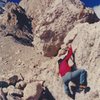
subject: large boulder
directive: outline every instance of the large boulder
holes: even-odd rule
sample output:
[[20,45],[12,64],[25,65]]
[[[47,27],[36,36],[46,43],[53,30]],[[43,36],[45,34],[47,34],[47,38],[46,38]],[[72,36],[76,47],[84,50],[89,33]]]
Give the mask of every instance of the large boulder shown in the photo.
[[2,34],[5,36],[11,36],[16,40],[23,44],[30,45],[32,45],[31,41],[32,42],[33,40],[32,31],[31,20],[26,14],[24,9],[18,5],[13,3],[10,3],[10,2],[5,5],[5,10],[3,14],[2,13],[2,18],[0,18],[0,29],[2,30]]
[[[92,24],[87,23],[81,24],[76,25],[68,34],[64,39],[64,44],[60,46],[62,47],[60,48],[65,48],[65,44],[67,43],[74,38],[73,42],[72,41],[72,46],[73,50],[77,49],[75,55],[75,59],[77,67],[77,68],[84,69],[87,71],[88,75],[88,85],[91,89],[89,90],[91,91],[86,94],[82,93],[84,92],[78,93],[77,92],[75,98],[78,100],[85,100],[83,99],[90,100],[99,100],[100,98],[100,91],[99,87],[100,81],[99,77],[100,75],[100,70],[99,66],[100,62],[100,52],[99,54],[100,46],[100,22]],[[63,84],[63,83],[60,78],[58,78],[55,72],[57,66],[57,61],[59,58],[60,57],[56,57],[48,61],[42,63],[41,67],[40,68],[40,72],[41,72],[37,77],[38,79],[42,79],[46,80],[46,84],[48,88],[53,95],[57,100],[72,100],[64,93]],[[76,36],[74,39],[75,34]]]
[[32,83],[27,84],[26,88],[24,90],[24,100],[30,100],[30,98],[34,98],[31,100],[38,100],[43,90],[43,88],[41,84],[41,83],[36,82],[32,82]]
[[[32,0],[26,1],[28,0],[22,0],[20,4],[27,12],[27,14],[31,16],[33,19],[32,25],[34,30],[34,39],[33,43],[38,50],[44,54],[42,55],[49,56],[47,57],[55,56],[60,47],[63,42],[64,37],[68,34],[66,33],[69,32],[77,23],[89,21],[90,18],[93,14],[94,16],[93,18],[95,19],[94,11],[93,13],[93,11],[89,9],[85,9],[80,1],[80,0],[46,0]],[[28,5],[23,5],[25,4],[30,4]]]
[[[83,23],[85,24],[79,24],[74,27],[68,34],[65,38],[64,40],[64,44],[62,45],[64,45],[68,43],[71,39],[72,40],[75,35],[77,35],[73,41],[72,44],[73,50],[77,49],[75,55],[75,59],[77,67],[78,68],[85,69],[88,73],[88,85],[90,86],[91,90],[88,94],[85,95],[85,98],[83,94],[77,94],[76,96],[77,100],[82,100],[86,99],[88,100],[92,99],[90,100],[95,100],[95,96],[96,96],[96,100],[99,100],[100,98],[100,91],[99,87],[100,81],[99,76],[100,76],[99,72],[100,74],[100,67],[99,69],[100,61],[100,51],[99,53],[100,47],[100,22],[97,23],[93,24]],[[66,47],[62,46],[61,48],[65,48]],[[90,96],[91,94],[92,96],[92,97]]]

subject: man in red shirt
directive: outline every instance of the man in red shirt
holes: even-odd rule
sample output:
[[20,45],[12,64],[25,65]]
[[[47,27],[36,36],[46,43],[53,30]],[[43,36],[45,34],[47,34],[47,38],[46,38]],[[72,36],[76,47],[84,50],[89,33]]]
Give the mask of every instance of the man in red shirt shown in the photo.
[[[63,55],[64,55],[66,56],[62,59],[60,59],[58,60],[59,68],[59,73],[61,76],[63,80],[64,84],[65,93],[67,93],[71,98],[72,95],[69,89],[69,85],[68,87],[70,81],[72,81],[79,78],[79,87],[83,89],[85,89],[87,86],[87,72],[83,69],[79,69],[72,71],[71,72],[71,67],[68,62],[71,57],[72,57],[73,51],[71,45],[72,44],[68,44],[66,48],[66,49],[61,50],[58,56],[61,57]],[[67,55],[64,54],[66,54],[66,53],[68,51]]]

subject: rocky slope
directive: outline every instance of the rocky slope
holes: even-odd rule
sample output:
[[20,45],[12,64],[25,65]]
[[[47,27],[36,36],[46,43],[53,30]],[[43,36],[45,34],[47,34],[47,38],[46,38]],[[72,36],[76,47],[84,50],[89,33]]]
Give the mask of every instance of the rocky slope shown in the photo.
[[[98,64],[100,63],[99,58],[100,60],[99,48],[100,50],[100,32],[99,34],[100,29],[99,28],[100,22],[93,24],[83,23],[85,24],[80,24],[74,27],[74,29],[68,33],[67,37],[64,39],[64,43],[67,43],[68,41],[69,40],[76,34],[77,34],[77,36],[73,42],[73,48],[77,48],[75,56],[76,57],[75,61],[76,59],[76,63],[78,67],[78,68],[82,68],[87,70],[88,74],[88,83],[91,88],[91,91],[87,94],[88,95],[82,98],[86,98],[88,100],[99,100],[100,97],[98,96],[99,97],[94,97],[94,95],[96,92],[99,96],[100,94],[100,89],[98,87],[100,83],[100,81],[98,77],[100,77],[100,69]],[[91,94],[91,99],[90,97]],[[76,33],[74,34],[72,33]],[[80,98],[79,100],[81,100]]]
[[[100,82],[100,78],[99,80],[100,74],[100,70],[99,66],[100,60],[99,62],[100,58],[99,50],[100,48],[100,30],[99,25],[100,27],[100,22],[93,24],[83,23],[85,24],[79,24],[72,29],[65,38],[64,40],[64,44],[60,47],[64,48],[64,45],[70,40],[75,36],[73,35],[77,34],[76,38],[73,41],[72,45],[73,49],[77,48],[75,55],[75,59],[77,67],[78,68],[85,69],[87,71],[88,75],[88,86],[90,86],[90,92],[84,94],[84,92],[78,93],[76,93],[76,97],[75,95],[76,100],[99,100],[100,98],[100,88],[99,90]],[[55,98],[57,100],[70,100],[70,98],[68,98],[64,92],[63,88],[63,84],[60,78],[57,78],[55,71],[55,69],[57,66],[57,61],[58,57],[55,57],[48,61],[42,63],[41,68],[43,68],[43,72],[40,73],[42,74],[38,76],[39,79],[43,79],[46,80],[46,84],[49,89]],[[48,67],[48,71],[47,69],[44,69]],[[73,34],[74,32],[75,34]],[[31,89],[30,91],[32,91]]]
[[[57,77],[55,70],[58,65],[57,64],[58,57],[57,55],[57,51],[61,48],[59,47],[64,48],[66,43],[70,40],[77,34],[77,35],[73,41],[72,44],[73,49],[77,49],[75,55],[75,59],[77,67],[80,68],[86,69],[88,73],[88,85],[91,89],[88,93],[84,94],[83,92],[79,93],[76,93],[75,98],[77,100],[100,100],[100,88],[99,90],[100,84],[100,67],[99,69],[100,61],[100,22],[96,22],[98,20],[92,10],[86,8],[85,10],[81,9],[82,10],[78,9],[82,7],[81,3],[77,0],[73,1],[71,0],[65,1],[67,0],[46,0],[46,2],[43,1],[45,0],[22,0],[20,5],[24,8],[25,8],[26,12],[22,8],[17,5],[12,4],[8,4],[8,6],[6,6],[6,11],[2,16],[0,20],[1,23],[0,34],[0,82],[7,80],[9,84],[8,80],[14,75],[20,76],[20,72],[24,79],[19,83],[17,79],[16,84],[16,85],[12,84],[12,85],[8,84],[7,87],[3,88],[3,92],[8,96],[6,96],[8,100],[34,100],[33,97],[36,93],[39,88],[41,91],[41,86],[36,84],[40,83],[45,80],[46,92],[50,94],[46,95],[46,100],[73,100],[67,96],[64,92],[63,87],[63,83],[60,77]],[[20,23],[23,14],[24,15],[26,19],[30,19],[30,15],[32,20],[32,27],[28,28],[25,24],[24,24],[20,30]],[[28,38],[29,42],[30,40],[31,39],[27,36],[32,37],[32,41],[30,42],[35,45],[33,46],[25,46],[26,42],[24,40],[24,45],[19,44],[17,43],[21,43],[19,37],[22,40]],[[24,86],[24,82],[27,86],[22,89],[18,88],[22,86]],[[18,18],[17,14],[21,14],[21,18],[18,19]],[[96,23],[88,24],[90,23],[86,23],[91,21]],[[16,38],[13,40],[14,35],[15,36],[19,38],[16,40]],[[0,97],[2,94],[2,90],[0,90]],[[44,57],[45,56],[43,55],[49,56],[52,58]],[[11,18],[7,17],[10,13]],[[29,29],[31,28],[32,30],[30,33]],[[17,11],[17,13],[14,13],[13,11]],[[8,35],[10,37],[5,37],[5,35],[7,36]],[[30,24],[31,20],[28,20]],[[16,79],[14,77],[13,81]],[[87,19],[92,19],[93,20],[89,20]],[[21,85],[18,86],[18,84],[21,84]],[[2,87],[1,83],[0,86]],[[23,5],[26,4],[25,6]],[[7,91],[6,93],[4,92]]]

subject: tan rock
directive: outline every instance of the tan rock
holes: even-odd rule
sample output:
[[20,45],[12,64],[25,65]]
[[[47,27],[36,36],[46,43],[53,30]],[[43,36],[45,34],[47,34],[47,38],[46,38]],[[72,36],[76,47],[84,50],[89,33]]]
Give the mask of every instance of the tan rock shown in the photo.
[[24,99],[26,99],[30,97],[30,96],[34,96],[32,97],[36,98],[36,100],[38,100],[37,97],[38,99],[40,95],[43,90],[42,85],[41,87],[41,83],[33,82],[34,83],[27,84],[27,86],[25,88],[23,94],[24,92]]
[[19,89],[23,90],[26,86],[26,83],[23,81],[21,81],[17,83],[15,87],[18,89]]
[[15,97],[11,95],[8,94],[7,96],[7,100],[23,100],[19,97],[15,96]]
[[8,92],[10,92],[14,90],[16,88],[12,85],[10,85],[7,89]]
[[3,88],[4,95],[5,94],[9,93],[8,92],[7,88]]
[[15,85],[18,81],[18,76],[16,75],[13,76],[8,79],[10,85]]
[[2,56],[1,58],[0,56],[0,63],[3,59]]
[[[58,51],[59,50],[61,45],[63,42],[63,40],[67,34],[77,23],[89,21],[89,18],[92,22],[93,20],[89,17],[96,19],[95,14],[89,11],[92,9],[85,10],[80,0],[61,0],[36,0],[38,1],[32,0],[28,1],[26,0],[22,0],[20,4],[22,7],[26,9],[28,16],[29,14],[32,18],[33,16],[33,25],[34,39],[33,43],[36,48],[38,48],[39,52],[42,52],[42,54],[49,57],[54,56],[56,56]],[[31,6],[29,6],[24,3],[27,3]],[[94,15],[94,17],[91,16]],[[80,16],[79,18],[77,17]],[[69,37],[72,38],[74,37]],[[74,34],[76,34],[75,32]],[[78,21],[80,22],[77,22]]]

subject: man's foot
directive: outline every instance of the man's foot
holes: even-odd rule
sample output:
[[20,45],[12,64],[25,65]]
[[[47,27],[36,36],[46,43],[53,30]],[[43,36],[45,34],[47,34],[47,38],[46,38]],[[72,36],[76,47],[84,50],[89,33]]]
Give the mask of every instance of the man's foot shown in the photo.
[[80,85],[79,88],[82,89],[86,89],[88,87],[85,85]]
[[84,90],[84,93],[86,93],[90,91],[90,87],[89,87],[85,85],[80,85],[79,90],[82,91]]
[[79,92],[80,92],[86,89],[88,87],[85,85],[81,85],[78,87],[76,87],[76,91]]
[[85,94],[90,91],[90,87],[86,87],[88,88],[84,89],[84,92]]

